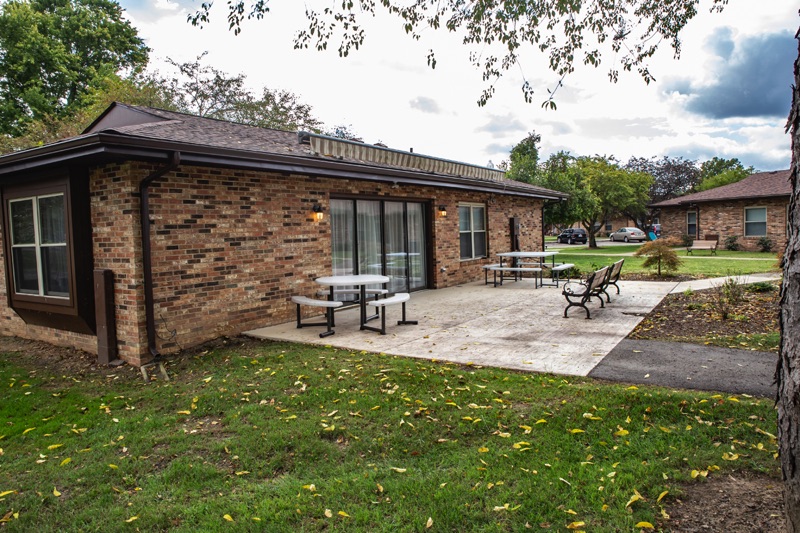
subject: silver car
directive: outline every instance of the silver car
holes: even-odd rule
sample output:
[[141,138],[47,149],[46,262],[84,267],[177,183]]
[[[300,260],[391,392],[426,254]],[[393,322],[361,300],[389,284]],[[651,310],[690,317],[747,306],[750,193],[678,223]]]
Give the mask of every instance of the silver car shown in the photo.
[[612,232],[609,236],[610,241],[622,241],[624,242],[635,241],[641,242],[647,239],[645,233],[637,228],[631,227],[624,227]]

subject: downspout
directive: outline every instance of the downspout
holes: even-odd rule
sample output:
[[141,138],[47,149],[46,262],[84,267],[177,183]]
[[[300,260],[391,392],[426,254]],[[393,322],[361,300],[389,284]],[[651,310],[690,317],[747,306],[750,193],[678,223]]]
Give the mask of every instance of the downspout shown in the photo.
[[143,273],[148,350],[155,360],[160,356],[156,344],[156,338],[152,266],[150,232],[151,226],[149,211],[149,188],[152,183],[167,173],[177,168],[181,161],[180,152],[175,151],[171,153],[169,162],[164,166],[156,170],[139,183],[140,204],[141,243],[143,259]]

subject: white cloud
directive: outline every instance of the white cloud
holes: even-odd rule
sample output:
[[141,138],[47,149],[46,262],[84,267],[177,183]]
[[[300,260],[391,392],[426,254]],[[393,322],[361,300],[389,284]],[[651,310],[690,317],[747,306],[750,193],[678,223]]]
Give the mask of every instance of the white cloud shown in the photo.
[[[613,57],[605,56],[599,69],[580,67],[556,93],[557,111],[543,110],[540,105],[559,78],[546,70],[546,58],[535,52],[526,53],[519,71],[510,71],[497,83],[495,97],[483,108],[476,103],[484,87],[479,70],[472,66],[458,36],[444,31],[427,31],[420,43],[409,38],[397,20],[381,16],[363,19],[367,39],[363,48],[342,59],[335,51],[294,50],[294,33],[307,25],[302,2],[270,2],[270,11],[262,21],[246,21],[242,33],[236,37],[227,28],[225,2],[213,7],[211,23],[201,30],[188,25],[185,17],[199,5],[185,0],[178,4],[164,0],[122,0],[123,7],[152,50],[152,66],[162,69],[165,57],[189,62],[208,49],[208,63],[229,73],[245,73],[250,86],[290,90],[302,98],[327,125],[350,124],[368,143],[381,139],[390,147],[479,164],[508,159],[508,150],[533,130],[542,135],[543,155],[564,149],[578,155],[612,154],[623,160],[631,156],[737,157],[764,170],[788,167],[790,157],[781,119],[748,123],[692,115],[683,107],[690,99],[670,89],[666,81],[686,77],[688,85],[708,82],[709,63],[716,54],[723,58],[727,37],[734,46],[749,37],[781,31],[794,31],[796,8],[783,0],[763,0],[755,10],[748,2],[732,2],[721,15],[702,12],[684,31],[682,59],[675,61],[666,42],[649,65],[657,81],[647,86],[635,73],[623,73],[618,84],[608,83],[607,72]],[[525,104],[520,89],[524,75],[536,88],[533,104]],[[426,56],[432,46],[437,52],[437,69],[426,66]],[[708,48],[708,38],[728,26],[737,30],[718,34],[715,47]]]

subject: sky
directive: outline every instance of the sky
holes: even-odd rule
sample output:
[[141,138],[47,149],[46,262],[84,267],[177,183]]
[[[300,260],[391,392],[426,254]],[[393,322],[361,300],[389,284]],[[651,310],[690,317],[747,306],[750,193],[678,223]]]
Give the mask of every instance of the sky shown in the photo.
[[[541,104],[559,80],[536,50],[525,51],[518,68],[508,71],[496,85],[494,96],[483,108],[477,103],[485,86],[481,71],[469,62],[469,49],[455,33],[427,30],[418,42],[405,35],[399,20],[384,14],[363,20],[367,38],[363,46],[342,59],[333,45],[324,51],[294,49],[294,35],[307,25],[303,6],[339,5],[315,0],[269,0],[270,11],[263,20],[246,21],[239,36],[228,30],[226,3],[218,1],[211,11],[212,20],[201,29],[185,21],[201,4],[191,0],[120,0],[127,16],[151,50],[150,66],[165,75],[173,71],[166,58],[179,63],[193,61],[205,51],[203,63],[233,75],[245,73],[248,86],[259,94],[262,87],[295,93],[328,128],[344,125],[368,143],[380,142],[392,148],[489,167],[508,159],[511,148],[533,131],[541,136],[541,158],[562,150],[578,156],[611,155],[624,162],[631,157],[680,157],[700,163],[713,157],[734,158],[761,171],[790,168],[790,137],[784,130],[791,103],[792,67],[798,48],[794,36],[800,20],[794,2],[787,0],[732,0],[722,13],[708,13],[709,0],[701,1],[698,15],[683,29],[681,58],[675,59],[669,43],[663,43],[648,65],[655,80],[647,85],[636,73],[622,72],[616,84],[607,79],[613,56],[605,56],[599,68],[579,66],[556,92],[557,110],[543,109]],[[525,103],[521,87],[526,79],[536,88],[532,103]],[[436,69],[426,65],[430,48],[436,52]]]

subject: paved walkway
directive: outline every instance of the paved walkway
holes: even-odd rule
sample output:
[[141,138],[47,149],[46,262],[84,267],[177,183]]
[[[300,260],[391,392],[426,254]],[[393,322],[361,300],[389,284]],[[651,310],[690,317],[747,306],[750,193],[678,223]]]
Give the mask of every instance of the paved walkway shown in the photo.
[[[563,318],[565,302],[559,287],[534,288],[533,281],[506,282],[501,288],[477,282],[449,288],[414,293],[408,305],[408,318],[419,320],[419,325],[397,326],[401,308],[397,306],[388,309],[386,336],[358,329],[358,310],[354,308],[336,311],[336,335],[321,340],[318,336],[321,328],[296,328],[294,322],[253,330],[245,334],[258,338],[326,345],[357,351],[380,352],[404,356],[556,374],[587,376],[620,344],[642,319],[669,293],[706,288],[721,284],[725,278],[680,283],[666,282],[621,281],[621,295],[612,294],[612,301],[602,310],[596,302],[590,305],[592,320],[585,320],[582,308],[571,308],[569,318]],[[642,366],[644,372],[635,370],[630,375],[619,370],[618,379],[640,382],[657,373]],[[778,275],[749,275],[746,282],[778,279]],[[678,349],[686,353],[686,369],[697,362],[688,350]],[[681,377],[681,384],[667,385],[689,387],[693,385]],[[671,343],[663,350],[675,353],[677,345]],[[612,378],[605,370],[596,377]],[[617,365],[621,352],[614,352]],[[665,363],[668,368],[676,363]],[[611,371],[618,366],[607,366]]]

